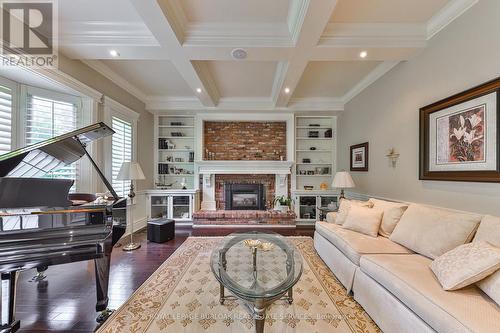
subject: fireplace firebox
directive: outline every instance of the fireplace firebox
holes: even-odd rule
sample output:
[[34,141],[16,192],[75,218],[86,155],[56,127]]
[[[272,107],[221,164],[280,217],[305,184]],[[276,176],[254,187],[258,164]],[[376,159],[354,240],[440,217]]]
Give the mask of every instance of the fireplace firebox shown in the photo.
[[266,210],[265,202],[266,202],[264,184],[225,184],[225,210]]

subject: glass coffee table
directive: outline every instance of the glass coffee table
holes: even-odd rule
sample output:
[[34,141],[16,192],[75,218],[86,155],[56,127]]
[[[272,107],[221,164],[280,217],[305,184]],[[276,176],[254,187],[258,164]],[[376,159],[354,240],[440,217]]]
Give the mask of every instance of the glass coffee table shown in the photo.
[[248,310],[255,320],[257,333],[263,333],[267,309],[275,300],[284,299],[291,304],[293,300],[293,294],[292,289],[299,279],[302,273],[302,257],[291,242],[284,237],[274,233],[247,232],[245,233],[234,233],[226,236],[220,246],[214,250],[211,256],[211,268],[220,285],[220,303],[224,305],[224,301],[234,297],[225,295],[225,289],[229,290],[236,298],[243,300]]

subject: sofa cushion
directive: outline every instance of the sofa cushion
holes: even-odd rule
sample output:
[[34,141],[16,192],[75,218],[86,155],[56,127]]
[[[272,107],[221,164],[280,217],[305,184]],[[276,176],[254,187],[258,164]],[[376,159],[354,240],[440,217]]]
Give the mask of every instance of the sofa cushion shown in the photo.
[[368,255],[361,258],[360,269],[384,287],[435,330],[442,333],[475,332],[491,333],[497,332],[500,325],[500,309],[492,300],[473,285],[456,291],[444,291],[429,267],[431,260],[421,255],[413,254],[411,255]]
[[339,207],[337,216],[336,217],[335,223],[341,225],[344,223],[347,216],[352,205],[362,206],[371,208],[374,205],[370,202],[366,201],[351,200],[345,199],[341,199]]
[[395,243],[384,237],[372,237],[353,231],[345,229],[338,225],[324,222],[316,222],[316,231],[328,240],[348,258],[355,264],[359,266],[359,263],[361,255],[370,254],[388,253],[395,254],[405,254],[412,253],[411,251],[400,245]]
[[434,259],[448,251],[471,240],[481,219],[481,215],[464,213],[449,210],[430,207],[417,204],[411,204],[405,212],[390,237],[391,240],[400,244],[418,253],[428,257]]
[[[487,241],[495,246],[500,247],[500,217],[490,216],[488,215],[483,217],[480,224],[476,234],[474,238],[474,242],[479,241]],[[490,276],[482,280],[477,283],[478,287],[490,297],[500,306],[500,271],[498,271]]]
[[383,217],[381,225],[379,230],[379,234],[385,237],[389,237],[400,220],[402,216],[408,207],[408,204],[403,203],[391,202],[385,200],[381,200],[373,198],[370,198],[368,201],[373,203],[373,208],[383,210]]
[[380,226],[382,219],[383,211],[378,209],[363,207],[352,205],[344,223],[342,226],[343,228],[359,232],[366,235],[373,237],[377,237]]
[[500,249],[483,240],[471,243],[464,244],[447,252],[433,261],[430,266],[444,290],[456,290],[467,286],[481,280],[497,271],[500,267]]
[[329,223],[335,223],[336,217],[337,219],[337,214],[339,213],[335,212],[328,212],[326,215],[326,221]]

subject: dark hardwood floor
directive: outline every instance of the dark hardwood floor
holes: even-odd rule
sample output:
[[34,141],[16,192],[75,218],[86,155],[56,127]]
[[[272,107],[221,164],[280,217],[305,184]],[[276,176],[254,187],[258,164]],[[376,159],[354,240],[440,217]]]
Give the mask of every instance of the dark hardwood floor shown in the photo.
[[[22,272],[18,281],[18,286],[16,312],[17,319],[21,320],[21,332],[92,332],[97,328],[95,307],[96,303],[93,261],[86,261],[49,267],[46,272],[47,278],[41,282],[30,282],[31,278],[36,274],[35,269]],[[160,244],[147,242],[145,230],[139,231],[135,239],[141,243],[141,248],[132,252],[125,252],[121,250],[121,242],[117,244],[112,254],[109,294],[109,307],[115,309],[128,299],[133,292],[190,236],[216,236],[225,235],[235,231],[235,229],[205,229],[177,228],[175,240]],[[295,229],[275,229],[275,231],[287,236],[299,235],[308,236],[313,236],[313,229],[305,228]]]

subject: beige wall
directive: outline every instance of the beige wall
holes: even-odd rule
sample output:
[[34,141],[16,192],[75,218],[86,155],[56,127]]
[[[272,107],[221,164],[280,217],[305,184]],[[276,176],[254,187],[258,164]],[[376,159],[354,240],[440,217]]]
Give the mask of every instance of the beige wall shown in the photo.
[[61,55],[59,59],[59,69],[67,74],[107,96],[137,112],[140,114],[138,125],[137,159],[141,166],[147,179],[143,181],[139,181],[137,185],[138,189],[143,189],[152,188],[154,171],[153,168],[153,128],[154,118],[152,114],[146,111],[144,103],[97,72],[83,63],[77,60],[71,60]]
[[[419,108],[492,79],[500,75],[500,18],[500,0],[482,0],[431,40],[428,47],[412,60],[400,64],[350,102],[339,119],[339,168],[349,170],[349,145],[370,141],[370,157],[369,173],[353,172],[353,177],[357,185],[355,192],[402,200],[426,203],[458,209],[500,215],[500,184],[491,184],[425,181],[418,180],[418,122]],[[396,168],[391,168],[385,155],[392,146],[401,154]]]

